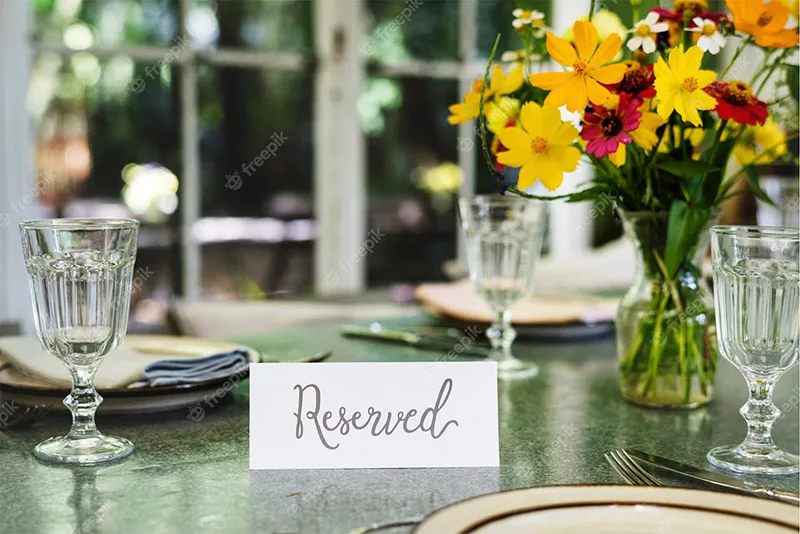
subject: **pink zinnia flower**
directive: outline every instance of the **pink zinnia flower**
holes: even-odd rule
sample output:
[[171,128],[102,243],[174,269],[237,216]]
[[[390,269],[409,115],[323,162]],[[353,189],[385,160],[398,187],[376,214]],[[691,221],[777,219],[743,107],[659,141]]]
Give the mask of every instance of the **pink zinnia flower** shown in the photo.
[[595,106],[592,110],[585,113],[583,120],[584,124],[581,134],[582,139],[588,141],[585,150],[599,158],[617,152],[620,143],[628,145],[633,141],[629,133],[635,131],[639,126],[642,113],[638,109],[643,103],[640,99],[632,97],[626,93],[621,93],[618,97],[613,94],[603,106]]

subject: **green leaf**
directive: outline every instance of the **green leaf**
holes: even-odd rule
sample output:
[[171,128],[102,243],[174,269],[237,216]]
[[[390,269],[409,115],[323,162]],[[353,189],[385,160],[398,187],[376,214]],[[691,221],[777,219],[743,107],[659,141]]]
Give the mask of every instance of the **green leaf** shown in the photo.
[[710,215],[710,209],[706,207],[699,207],[680,200],[673,200],[670,208],[665,255],[665,262],[668,278],[673,279],[681,264],[694,247]]
[[685,160],[661,159],[656,163],[656,167],[683,178],[690,178],[703,175],[719,169],[717,167],[705,162],[693,160]]
[[750,191],[759,199],[773,207],[777,207],[774,202],[763,189],[760,185],[757,169],[751,166],[746,168],[745,170]]

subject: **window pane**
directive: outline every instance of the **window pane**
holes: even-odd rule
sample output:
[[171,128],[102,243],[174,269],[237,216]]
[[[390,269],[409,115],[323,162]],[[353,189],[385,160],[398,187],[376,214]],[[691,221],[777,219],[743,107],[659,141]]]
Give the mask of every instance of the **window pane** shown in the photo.
[[200,95],[199,110],[201,145],[202,215],[205,219],[198,226],[196,236],[203,244],[203,288],[208,296],[232,298],[254,298],[277,292],[296,294],[310,291],[313,277],[313,223],[312,219],[313,149],[313,74],[202,66],[199,71]]
[[390,78],[372,77],[367,80],[360,104],[362,126],[368,133],[368,187],[369,197],[368,228],[386,235],[377,242],[373,253],[368,256],[368,283],[373,286],[396,282],[413,282],[443,278],[442,263],[455,257],[455,199],[462,176],[458,167],[457,129],[447,123],[448,106],[458,99],[458,84],[454,81],[431,80],[412,78]]
[[298,52],[312,54],[314,46],[313,19],[314,5],[313,0],[196,0],[187,15],[186,26],[194,44],[199,48],[213,48],[218,47],[258,49],[262,50]]
[[116,45],[149,44],[174,44],[177,36],[178,0],[32,0],[35,14],[34,29],[35,40],[63,44],[72,49],[81,50],[93,45],[108,47]]
[[[164,320],[167,302],[177,283],[180,266],[177,254],[177,189],[181,174],[178,121],[179,103],[170,87],[172,75],[168,66],[152,80],[143,75],[148,64],[136,63],[124,55],[100,60],[84,52],[67,58],[45,53],[35,58],[28,98],[36,127],[38,180],[35,197],[23,201],[36,203],[40,216],[107,217],[135,217],[142,220],[131,320],[131,329],[152,328]],[[132,81],[138,78],[144,80],[134,91]]]
[[457,59],[459,54],[458,45],[458,20],[459,4],[458,0],[427,1],[415,0],[366,0],[367,20],[362,47],[362,52],[366,58],[380,62],[397,63],[410,58],[421,59]]
[[478,22],[477,51],[478,57],[487,58],[499,33],[501,37],[497,52],[497,60],[504,51],[522,48],[522,41],[512,26],[513,18],[512,12],[519,7],[526,9],[534,9],[545,13],[546,21],[551,21],[551,0],[535,0],[531,2],[519,2],[515,0],[478,0]]

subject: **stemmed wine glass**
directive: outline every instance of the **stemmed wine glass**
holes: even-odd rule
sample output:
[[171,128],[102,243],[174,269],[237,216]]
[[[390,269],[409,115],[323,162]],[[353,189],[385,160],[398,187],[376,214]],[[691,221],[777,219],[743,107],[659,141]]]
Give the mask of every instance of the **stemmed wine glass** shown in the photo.
[[123,458],[133,451],[133,443],[123,438],[105,436],[98,431],[95,424],[95,412],[102,399],[93,386],[94,376],[104,357],[121,343],[126,333],[133,271],[137,247],[138,221],[122,219],[52,219],[22,222],[20,226],[24,256],[29,277],[37,335],[44,349],[61,360],[71,373],[73,385],[71,392],[63,401],[72,414],[72,428],[65,436],[51,438],[35,446],[34,453],[41,460],[59,463],[92,464]]
[[798,363],[800,328],[800,280],[798,263],[800,259],[800,231],[796,229],[761,227],[714,226],[711,230],[711,243],[717,330],[720,353],[742,373],[749,388],[749,401],[739,410],[748,425],[747,435],[740,445],[715,447],[707,454],[708,462],[718,467],[744,473],[777,474],[795,474],[800,468],[798,456],[781,450],[773,442],[771,432],[773,424],[780,414],[772,399],[774,385],[783,374]]
[[544,229],[544,217],[545,209],[543,203],[515,197],[495,195],[480,195],[473,197],[459,199],[459,209],[461,225],[465,235],[470,278],[477,292],[488,304],[494,315],[494,320],[486,334],[493,348],[492,357],[498,362],[498,377],[507,379],[528,377],[537,374],[538,368],[534,363],[517,359],[511,353],[511,347],[517,332],[512,328],[510,309],[516,302],[532,294],[534,268],[540,254]]

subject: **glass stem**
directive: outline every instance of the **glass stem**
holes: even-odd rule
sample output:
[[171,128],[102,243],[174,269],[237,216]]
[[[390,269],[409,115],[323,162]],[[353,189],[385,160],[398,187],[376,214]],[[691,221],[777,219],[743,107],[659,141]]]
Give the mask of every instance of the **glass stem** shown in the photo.
[[772,427],[781,412],[774,404],[772,400],[773,387],[778,377],[767,377],[745,376],[749,387],[750,395],[747,403],[740,409],[740,413],[747,423],[748,427],[747,435],[744,441],[739,447],[745,454],[769,454],[776,450],[771,434]]
[[507,310],[495,311],[495,319],[486,334],[491,344],[493,349],[508,352],[516,336],[516,332],[511,325],[511,313]]
[[62,401],[72,414],[73,422],[67,437],[77,439],[99,436],[95,423],[95,413],[103,399],[96,391],[93,384],[93,380],[97,369],[97,365],[85,366],[76,366],[71,367],[73,385],[70,394]]

